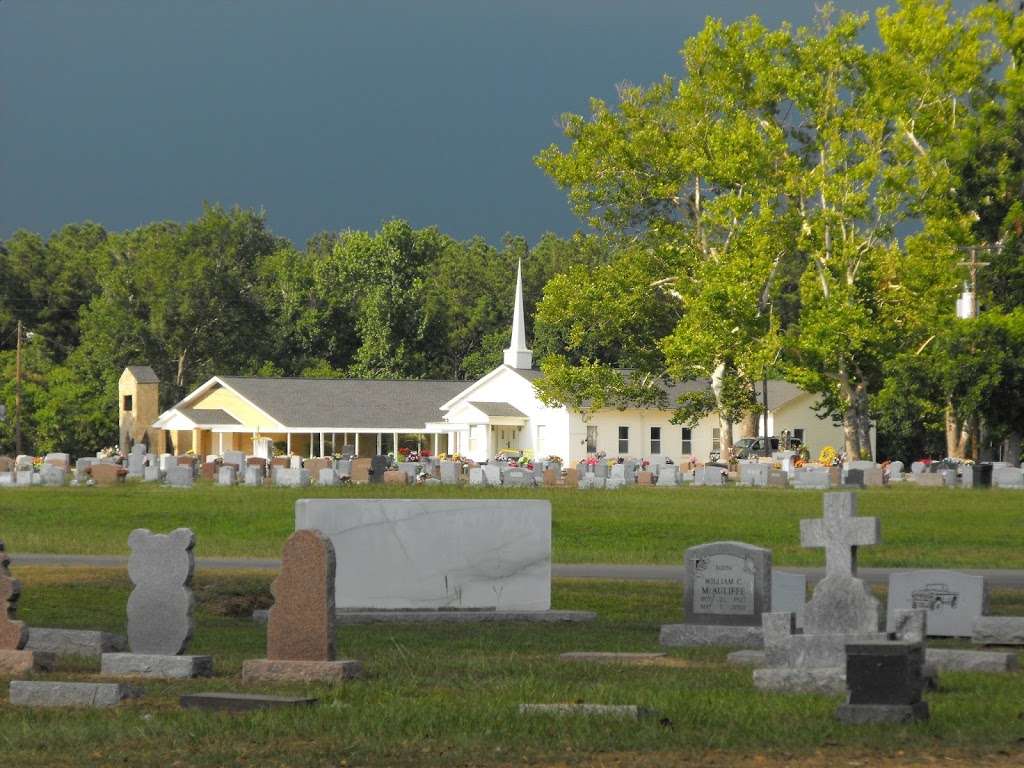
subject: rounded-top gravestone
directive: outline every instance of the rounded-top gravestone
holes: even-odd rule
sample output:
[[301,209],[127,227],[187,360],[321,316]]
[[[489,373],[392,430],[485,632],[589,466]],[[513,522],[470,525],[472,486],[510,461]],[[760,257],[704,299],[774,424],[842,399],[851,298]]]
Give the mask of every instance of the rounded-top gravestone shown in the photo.
[[688,624],[711,624],[760,626],[762,613],[771,611],[771,582],[772,554],[770,550],[740,542],[722,541],[695,546],[686,550],[685,557],[684,622]]

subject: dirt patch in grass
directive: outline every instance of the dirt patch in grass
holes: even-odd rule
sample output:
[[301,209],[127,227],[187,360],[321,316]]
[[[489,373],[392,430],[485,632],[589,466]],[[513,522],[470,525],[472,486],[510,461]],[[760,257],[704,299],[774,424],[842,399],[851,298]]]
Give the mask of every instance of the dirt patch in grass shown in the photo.
[[195,580],[193,587],[198,607],[212,615],[243,618],[249,618],[255,610],[266,609],[272,606],[274,601],[270,589],[271,576],[261,573],[240,573],[235,572],[228,574],[218,574],[214,577],[200,577]]

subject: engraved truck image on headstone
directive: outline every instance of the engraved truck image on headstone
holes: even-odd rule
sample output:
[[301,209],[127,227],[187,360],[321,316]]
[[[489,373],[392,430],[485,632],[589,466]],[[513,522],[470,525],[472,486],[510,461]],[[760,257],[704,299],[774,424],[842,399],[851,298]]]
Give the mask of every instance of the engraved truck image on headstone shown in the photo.
[[945,605],[954,610],[957,606],[959,593],[952,591],[946,583],[929,583],[922,588],[911,592],[912,608],[917,609],[925,609],[929,611],[941,611]]

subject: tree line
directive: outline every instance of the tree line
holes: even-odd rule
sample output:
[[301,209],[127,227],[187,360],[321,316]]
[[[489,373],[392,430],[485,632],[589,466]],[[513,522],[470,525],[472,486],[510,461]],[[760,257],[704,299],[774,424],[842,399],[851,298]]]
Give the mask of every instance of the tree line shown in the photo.
[[497,248],[478,238],[462,242],[431,228],[415,229],[403,220],[386,221],[377,232],[349,231],[318,234],[301,249],[269,231],[262,212],[210,205],[191,223],[158,222],[124,232],[109,232],[96,223],[70,224],[48,237],[19,230],[0,248],[0,367],[0,401],[7,409],[0,427],[0,452],[15,451],[16,328],[22,327],[21,426],[24,450],[89,454],[116,441],[117,378],[127,364],[150,364],[161,379],[161,405],[169,406],[214,374],[242,375],[474,380],[499,364],[509,338],[517,260],[523,259],[524,301],[530,317],[548,279],[574,266],[590,267],[608,260],[606,245],[597,238],[544,236],[530,248],[522,237],[509,237]]
[[[25,449],[86,453],[115,439],[116,380],[125,364],[149,363],[162,379],[162,404],[169,405],[213,374],[472,379],[499,364],[510,326],[515,263],[523,258],[525,299],[544,400],[582,409],[657,403],[674,408],[680,424],[719,412],[725,449],[736,431],[750,435],[761,410],[757,386],[769,378],[787,378],[817,395],[818,414],[843,426],[847,455],[870,454],[870,428],[879,429],[879,458],[936,455],[988,458],[1000,447],[1011,461],[1020,456],[1024,415],[1024,22],[1015,4],[990,2],[963,13],[935,0],[906,0],[870,15],[822,10],[811,27],[769,29],[755,17],[731,24],[712,19],[681,49],[683,73],[644,87],[622,84],[616,105],[594,100],[590,116],[564,115],[565,143],[542,150],[535,161],[564,190],[587,230],[565,239],[549,234],[533,245],[511,235],[498,247],[388,220],[377,232],[322,232],[301,248],[270,232],[260,212],[208,205],[192,223],[158,222],[121,233],[90,223],[69,225],[47,238],[19,230],[0,249],[0,403],[0,451],[13,449],[14,351],[18,322],[24,330],[22,391]],[[986,265],[977,271],[977,317],[958,321],[954,311],[972,247]],[[711,386],[667,404],[657,384],[665,379],[709,379]]]

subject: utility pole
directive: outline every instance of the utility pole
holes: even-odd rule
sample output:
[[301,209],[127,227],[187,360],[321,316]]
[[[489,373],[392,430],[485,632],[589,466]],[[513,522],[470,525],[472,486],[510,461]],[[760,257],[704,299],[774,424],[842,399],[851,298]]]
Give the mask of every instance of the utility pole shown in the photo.
[[[958,306],[960,318],[977,318],[979,310],[977,287],[977,274],[979,269],[990,265],[992,263],[977,261],[979,246],[970,246],[967,248],[971,259],[958,262],[958,266],[968,267],[970,277],[970,307]],[[986,251],[994,247],[999,248],[1001,243],[994,246],[981,246]]]
[[15,398],[15,447],[16,455],[20,455],[22,451],[21,410],[21,399],[22,365],[21,357],[22,345],[22,322],[19,320],[17,324],[16,357]]

